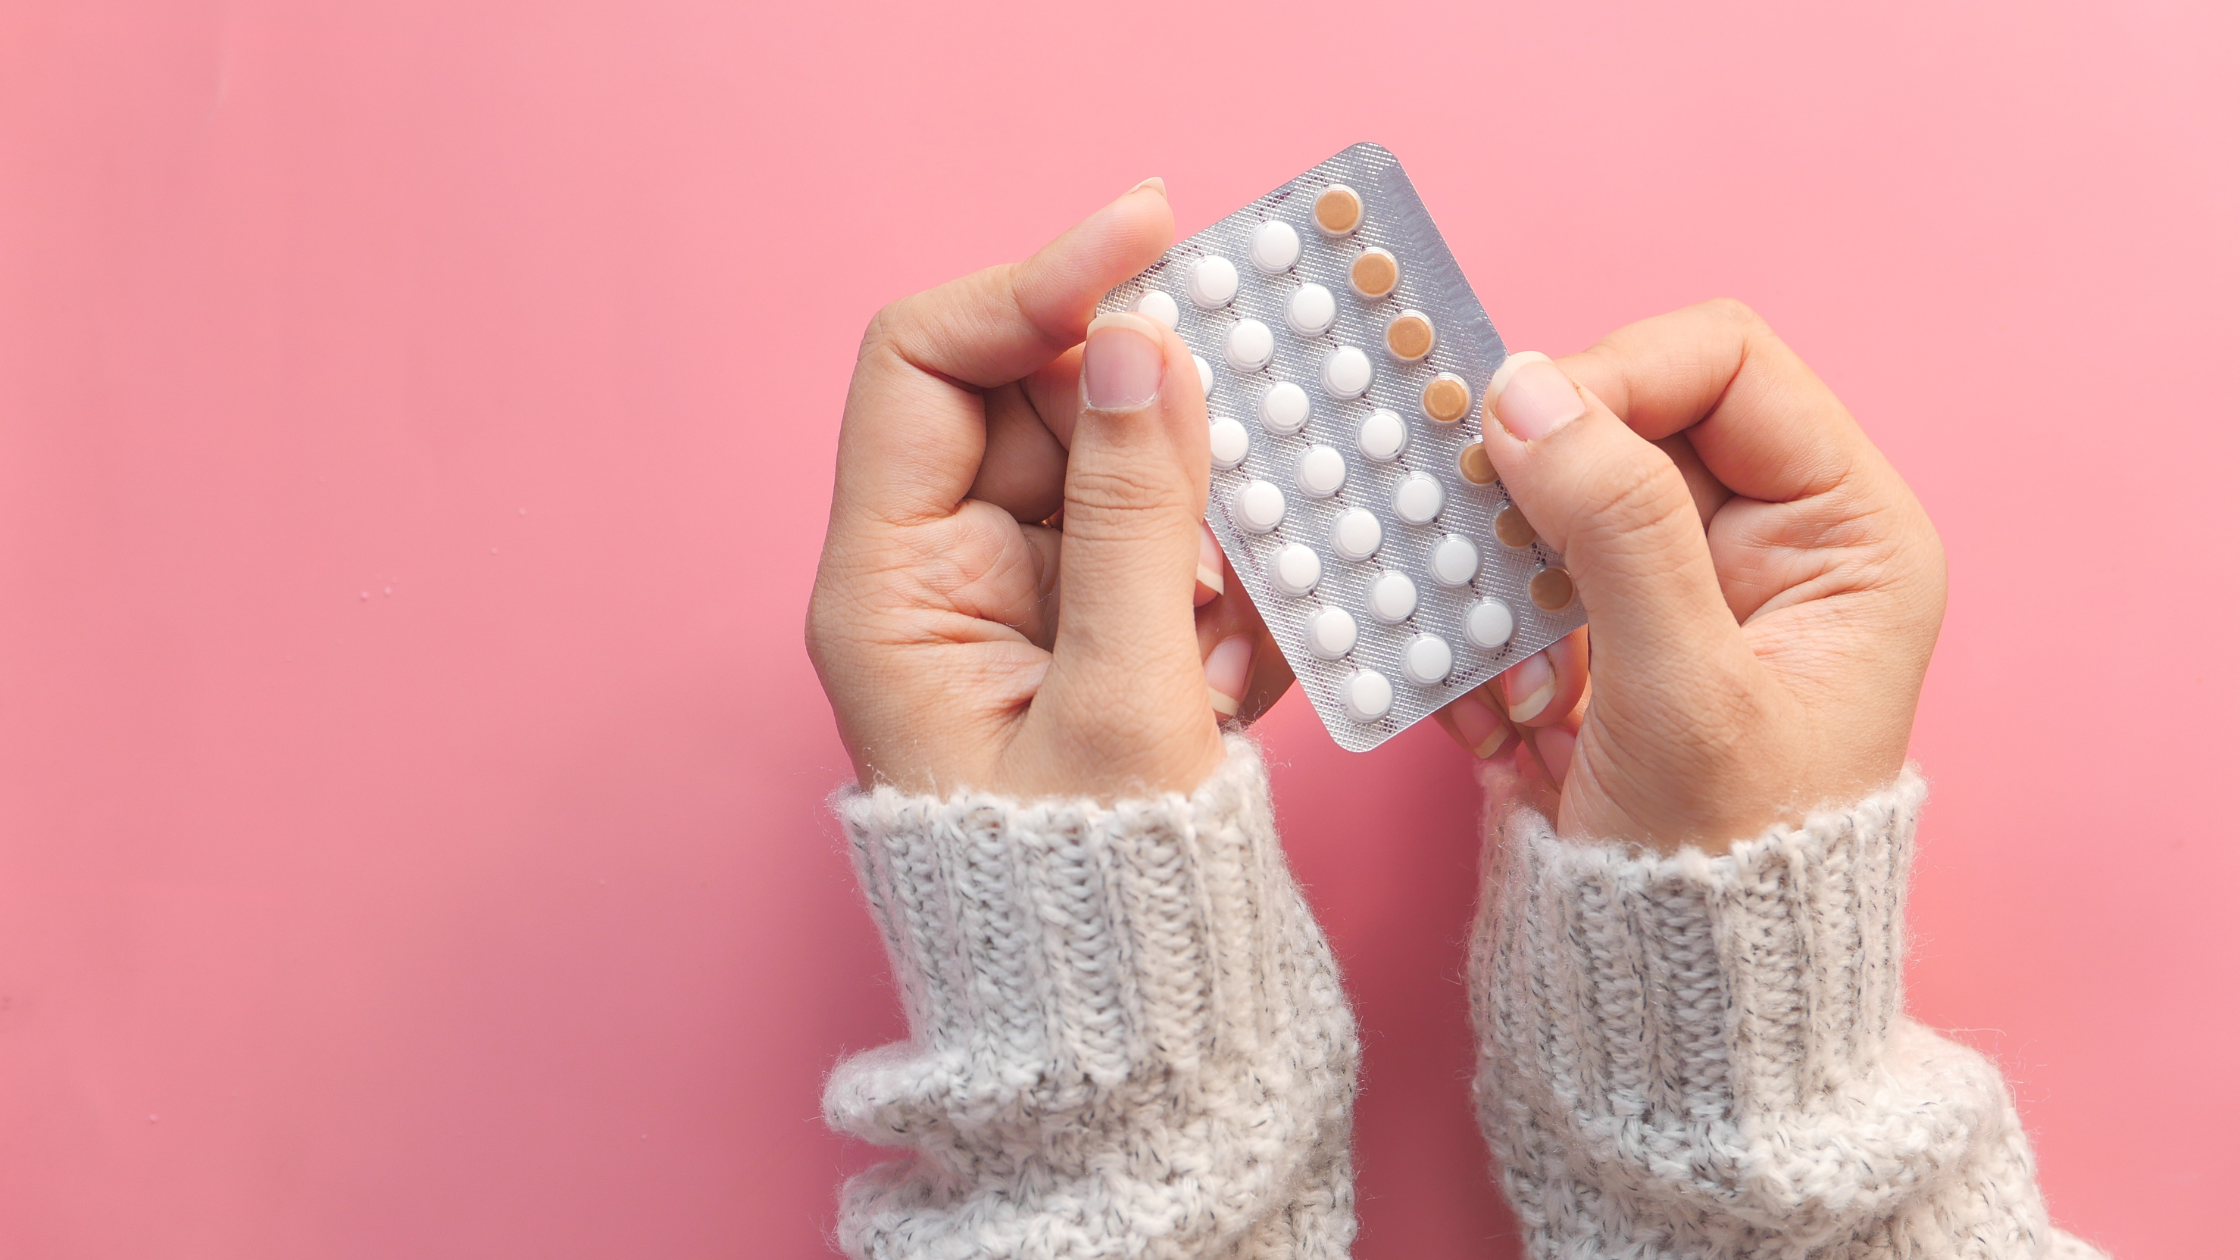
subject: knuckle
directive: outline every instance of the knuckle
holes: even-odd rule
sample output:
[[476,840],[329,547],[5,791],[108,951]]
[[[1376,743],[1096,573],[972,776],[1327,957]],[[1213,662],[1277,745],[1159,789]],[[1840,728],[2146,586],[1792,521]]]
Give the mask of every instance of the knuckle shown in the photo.
[[1606,465],[1582,504],[1586,520],[1595,532],[1606,536],[1637,536],[1672,532],[1668,527],[1684,514],[1693,521],[1693,504],[1680,470],[1659,452],[1645,445],[1634,458]]
[[1098,467],[1077,467],[1069,471],[1065,494],[1068,531],[1072,531],[1077,513],[1092,519],[1099,515],[1124,517],[1146,512],[1158,512],[1187,507],[1187,498],[1182,488],[1146,469],[1123,464]]

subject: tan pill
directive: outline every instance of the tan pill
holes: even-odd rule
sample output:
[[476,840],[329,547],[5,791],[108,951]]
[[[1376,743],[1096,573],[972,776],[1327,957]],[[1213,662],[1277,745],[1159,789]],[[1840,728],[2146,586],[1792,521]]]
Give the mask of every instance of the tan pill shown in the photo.
[[1470,387],[1459,377],[1450,373],[1440,373],[1425,385],[1422,392],[1421,403],[1424,414],[1435,422],[1446,424],[1456,423],[1469,413],[1472,401]]
[[1571,603],[1575,593],[1574,583],[1565,569],[1558,568],[1544,568],[1535,574],[1529,583],[1530,595],[1536,605],[1546,611],[1559,611]]
[[1429,318],[1420,311],[1405,310],[1387,324],[1385,338],[1388,351],[1400,360],[1412,362],[1420,360],[1430,353],[1435,343],[1435,330]]
[[1474,485],[1489,485],[1497,480],[1497,473],[1486,453],[1482,441],[1469,444],[1463,449],[1458,458],[1459,471],[1465,480]]
[[1342,237],[1358,229],[1363,217],[1363,203],[1359,193],[1347,186],[1341,184],[1328,187],[1317,198],[1314,205],[1314,222],[1319,231],[1331,237]]
[[1514,549],[1530,547],[1537,539],[1536,532],[1524,515],[1513,503],[1501,509],[1494,520],[1494,530],[1497,537],[1504,545]]
[[1371,247],[1355,258],[1349,268],[1349,281],[1355,292],[1364,298],[1375,300],[1389,296],[1396,288],[1399,278],[1399,265],[1396,257],[1384,249]]

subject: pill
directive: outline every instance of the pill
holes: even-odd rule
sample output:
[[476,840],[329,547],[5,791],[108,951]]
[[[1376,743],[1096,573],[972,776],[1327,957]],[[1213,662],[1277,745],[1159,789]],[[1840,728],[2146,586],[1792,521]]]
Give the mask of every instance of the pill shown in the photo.
[[1398,414],[1390,409],[1378,408],[1362,421],[1357,438],[1357,445],[1364,457],[1377,462],[1388,462],[1396,458],[1405,450],[1407,442],[1407,427]]
[[1470,386],[1459,377],[1451,373],[1440,373],[1425,384],[1421,397],[1423,412],[1433,421],[1445,424],[1455,423],[1468,414],[1472,402]]
[[1468,608],[1465,621],[1465,631],[1472,644],[1484,650],[1496,650],[1506,645],[1513,635],[1515,627],[1514,617],[1507,605],[1496,599],[1486,598],[1477,601]]
[[1394,513],[1402,520],[1411,524],[1422,525],[1431,523],[1443,508],[1444,490],[1439,481],[1425,473],[1415,472],[1404,478],[1394,495]]
[[1536,532],[1520,510],[1513,503],[1503,507],[1497,514],[1494,521],[1494,532],[1500,542],[1513,549],[1520,549],[1531,546],[1537,537]]
[[1385,334],[1387,348],[1396,358],[1411,362],[1420,360],[1429,354],[1434,346],[1436,338],[1433,326],[1429,318],[1421,312],[1410,309],[1402,312],[1387,324]]
[[1409,681],[1421,686],[1432,686],[1444,681],[1451,671],[1453,662],[1452,650],[1445,640],[1435,635],[1425,633],[1416,635],[1409,640],[1403,652],[1403,673]]
[[1238,273],[1232,262],[1220,256],[1206,256],[1197,260],[1188,270],[1185,285],[1186,294],[1195,306],[1209,310],[1227,306],[1234,298],[1238,288]]
[[1213,421],[1210,426],[1210,446],[1213,467],[1223,470],[1235,469],[1244,461],[1250,450],[1250,437],[1245,427],[1234,419],[1225,417]]
[[1281,522],[1285,513],[1285,500],[1281,489],[1266,480],[1254,479],[1239,490],[1235,500],[1236,510],[1235,519],[1240,526],[1254,533],[1266,533],[1276,528]]
[[1373,670],[1362,669],[1352,674],[1340,686],[1341,701],[1348,716],[1359,722],[1372,722],[1383,718],[1391,709],[1393,692],[1390,682],[1381,674]]
[[1363,219],[1363,203],[1359,194],[1351,187],[1341,184],[1333,184],[1318,195],[1314,205],[1313,219],[1318,230],[1331,237],[1342,237],[1357,229]]
[[1328,330],[1334,322],[1336,314],[1335,298],[1327,287],[1317,283],[1306,283],[1294,292],[1286,304],[1286,322],[1291,329],[1302,336],[1317,336]]
[[1456,587],[1467,585],[1477,574],[1480,558],[1476,546],[1463,535],[1449,533],[1433,549],[1429,566],[1432,578],[1443,586]]
[[1458,458],[1458,471],[1467,482],[1477,485],[1488,485],[1497,480],[1497,474],[1482,442],[1474,442],[1464,447]]
[[1209,397],[1213,391],[1213,377],[1210,365],[1206,359],[1199,355],[1193,354],[1192,358],[1200,381],[1202,394]]
[[1575,593],[1573,581],[1567,571],[1561,568],[1549,567],[1537,571],[1529,582],[1529,590],[1534,603],[1545,611],[1558,611],[1571,603]]
[[1289,382],[1279,382],[1263,393],[1258,412],[1262,423],[1271,433],[1292,434],[1303,428],[1310,414],[1311,402],[1305,390],[1296,384]]
[[1346,465],[1342,455],[1336,448],[1323,444],[1316,444],[1310,448],[1301,459],[1297,475],[1297,483],[1303,492],[1312,498],[1327,498],[1336,493],[1343,485],[1346,478]]
[[1341,658],[1353,649],[1357,640],[1357,626],[1353,617],[1343,609],[1332,606],[1324,606],[1309,616],[1306,624],[1307,638],[1310,652],[1323,659],[1334,660]]
[[1281,593],[1301,597],[1310,592],[1321,579],[1322,565],[1319,557],[1312,548],[1300,543],[1291,543],[1280,548],[1270,560],[1267,569],[1270,583]]
[[1224,356],[1230,367],[1239,372],[1252,372],[1264,367],[1271,359],[1274,347],[1274,334],[1266,324],[1256,319],[1247,318],[1238,321],[1230,330],[1224,342]]
[[1173,298],[1163,291],[1151,290],[1143,294],[1133,306],[1134,310],[1151,318],[1170,329],[1175,329],[1179,322],[1179,307]]
[[1399,264],[1394,255],[1384,249],[1372,247],[1356,257],[1349,266],[1349,281],[1355,292],[1365,298],[1373,300],[1385,298],[1396,288],[1399,278]]
[[1404,572],[1389,569],[1380,573],[1370,586],[1369,610],[1378,620],[1388,623],[1400,623],[1413,615],[1417,602],[1417,588],[1412,579]]
[[1342,512],[1333,526],[1332,547],[1339,555],[1349,560],[1362,561],[1371,558],[1382,544],[1382,524],[1375,515],[1365,509],[1354,507]]
[[1342,346],[1325,357],[1321,367],[1321,382],[1326,391],[1335,397],[1346,399],[1357,398],[1366,392],[1373,378],[1373,367],[1366,353],[1357,347]]
[[1269,221],[1262,224],[1251,233],[1248,256],[1254,267],[1266,275],[1277,275],[1287,271],[1298,262],[1301,252],[1301,238],[1290,224],[1279,221]]

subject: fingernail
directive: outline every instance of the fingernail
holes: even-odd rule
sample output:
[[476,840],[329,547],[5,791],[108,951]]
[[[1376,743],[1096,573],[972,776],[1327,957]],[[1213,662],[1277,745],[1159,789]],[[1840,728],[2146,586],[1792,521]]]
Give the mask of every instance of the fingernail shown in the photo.
[[1196,578],[1198,585],[1206,591],[1208,598],[1217,597],[1225,592],[1222,557],[1218,543],[1207,526],[1201,522],[1198,541],[1199,551]]
[[1238,712],[1249,680],[1253,645],[1252,636],[1240,634],[1221,641],[1207,657],[1205,664],[1209,701],[1216,712],[1225,717],[1235,716]]
[[1164,332],[1159,326],[1142,316],[1124,311],[1098,315],[1089,326],[1083,355],[1082,382],[1084,405],[1093,410],[1136,410],[1156,399],[1164,371]]
[[1162,177],[1152,176],[1143,180],[1129,190],[1127,195],[1148,188],[1158,192],[1163,198],[1168,194]]
[[1481,759],[1489,759],[1498,753],[1510,738],[1511,729],[1501,718],[1481,688],[1475,688],[1451,706],[1450,713],[1457,732],[1475,756]]
[[1584,414],[1587,406],[1570,379],[1541,352],[1528,351],[1511,354],[1486,387],[1488,403],[1508,433],[1525,442],[1540,439]]
[[1576,738],[1572,732],[1561,727],[1550,727],[1537,732],[1534,737],[1535,747],[1552,780],[1559,785],[1564,781],[1575,750]]
[[1504,698],[1512,722],[1526,722],[1540,715],[1552,699],[1556,684],[1555,672],[1545,653],[1534,654],[1501,676]]

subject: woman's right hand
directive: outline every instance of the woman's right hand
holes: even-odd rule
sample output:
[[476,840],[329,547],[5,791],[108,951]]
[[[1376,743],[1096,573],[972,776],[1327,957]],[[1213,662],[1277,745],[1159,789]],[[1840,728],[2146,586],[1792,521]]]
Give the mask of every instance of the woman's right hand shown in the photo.
[[1895,778],[1903,764],[1918,696],[1945,605],[1945,567],[1940,543],[1919,502],[1829,389],[1745,306],[1721,300],[1634,324],[1561,361],[1515,354],[1486,391],[1485,448],[1517,506],[1568,565],[1591,625],[1442,710],[1441,724],[1482,758],[1513,751],[1519,772],[1567,837],[1637,841],[1668,851],[1689,843],[1714,852],[1822,804],[1851,800]]

